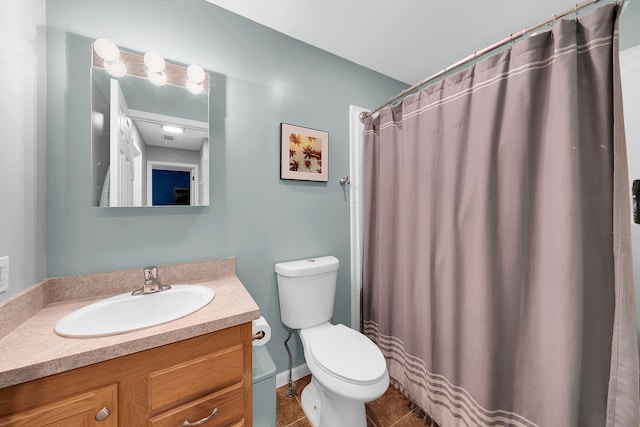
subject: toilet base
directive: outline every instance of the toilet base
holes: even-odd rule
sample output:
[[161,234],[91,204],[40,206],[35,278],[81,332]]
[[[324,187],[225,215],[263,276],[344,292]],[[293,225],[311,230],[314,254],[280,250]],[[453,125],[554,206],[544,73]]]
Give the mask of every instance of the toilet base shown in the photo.
[[367,427],[366,414],[364,402],[342,398],[333,395],[324,389],[312,376],[311,382],[303,389],[301,397],[301,404],[306,416],[314,427]]

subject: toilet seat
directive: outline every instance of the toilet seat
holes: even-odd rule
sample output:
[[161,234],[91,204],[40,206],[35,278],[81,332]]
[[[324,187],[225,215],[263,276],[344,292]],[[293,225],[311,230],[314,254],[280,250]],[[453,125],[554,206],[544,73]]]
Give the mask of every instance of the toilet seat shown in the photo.
[[332,376],[353,384],[370,384],[380,380],[387,373],[385,360],[379,348],[368,338],[359,332],[340,324],[338,324],[314,333],[309,344],[309,352],[318,366],[324,371]]

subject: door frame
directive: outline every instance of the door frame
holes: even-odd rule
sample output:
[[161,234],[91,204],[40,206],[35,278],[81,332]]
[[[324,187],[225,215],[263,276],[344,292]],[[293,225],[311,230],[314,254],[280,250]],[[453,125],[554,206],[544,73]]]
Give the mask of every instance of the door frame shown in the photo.
[[177,171],[190,172],[190,206],[194,206],[198,205],[199,197],[199,192],[198,177],[199,167],[197,164],[149,160],[147,160],[147,206],[153,206],[153,176],[152,171],[156,169]]
[[351,268],[351,328],[361,330],[361,301],[362,279],[363,241],[363,149],[364,140],[363,136],[364,126],[360,119],[360,114],[371,110],[350,104],[349,115],[349,145],[350,163],[349,174],[350,184],[349,188],[350,200],[350,246]]

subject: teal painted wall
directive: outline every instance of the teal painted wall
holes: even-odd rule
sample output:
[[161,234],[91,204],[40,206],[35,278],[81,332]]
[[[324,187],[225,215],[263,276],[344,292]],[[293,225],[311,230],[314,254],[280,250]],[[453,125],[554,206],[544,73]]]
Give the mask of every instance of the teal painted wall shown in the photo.
[[[334,321],[350,324],[349,216],[348,192],[337,181],[349,171],[348,113],[350,104],[372,108],[407,87],[403,84],[300,42],[200,0],[179,1],[175,0],[48,0],[47,7],[47,163],[46,239],[47,277],[53,277],[221,257],[236,256],[237,273],[274,329],[269,347],[279,373],[287,369],[288,359],[283,344],[287,332],[280,322],[274,263],[283,261],[332,254],[341,260]],[[195,208],[91,208],[90,40],[101,37],[109,38],[122,47],[142,52],[154,50],[177,62],[199,64],[211,72],[210,134],[211,148],[211,206]],[[279,123],[285,122],[329,131],[329,183],[321,183],[279,180]],[[304,361],[297,338],[294,366]]]

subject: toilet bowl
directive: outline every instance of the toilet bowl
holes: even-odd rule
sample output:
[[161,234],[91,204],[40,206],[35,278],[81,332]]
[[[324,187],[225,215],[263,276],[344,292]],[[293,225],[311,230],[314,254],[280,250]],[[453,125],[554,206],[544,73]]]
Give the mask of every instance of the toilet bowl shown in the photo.
[[378,347],[368,338],[359,332],[341,324],[331,324],[330,320],[333,310],[337,272],[339,265],[337,258],[331,256],[319,258],[276,264],[282,323],[292,329],[297,329],[303,346],[306,361],[312,376],[311,383],[304,388],[301,398],[303,410],[314,427],[366,427],[365,403],[380,397],[388,388],[389,376],[384,358]]
[[334,325],[327,323],[314,327],[301,330],[299,334],[302,342],[306,361],[312,376],[311,383],[303,391],[301,399],[303,409],[314,426],[366,426],[365,403],[378,398],[388,389],[389,377],[383,355],[373,342],[360,333],[341,324]]

